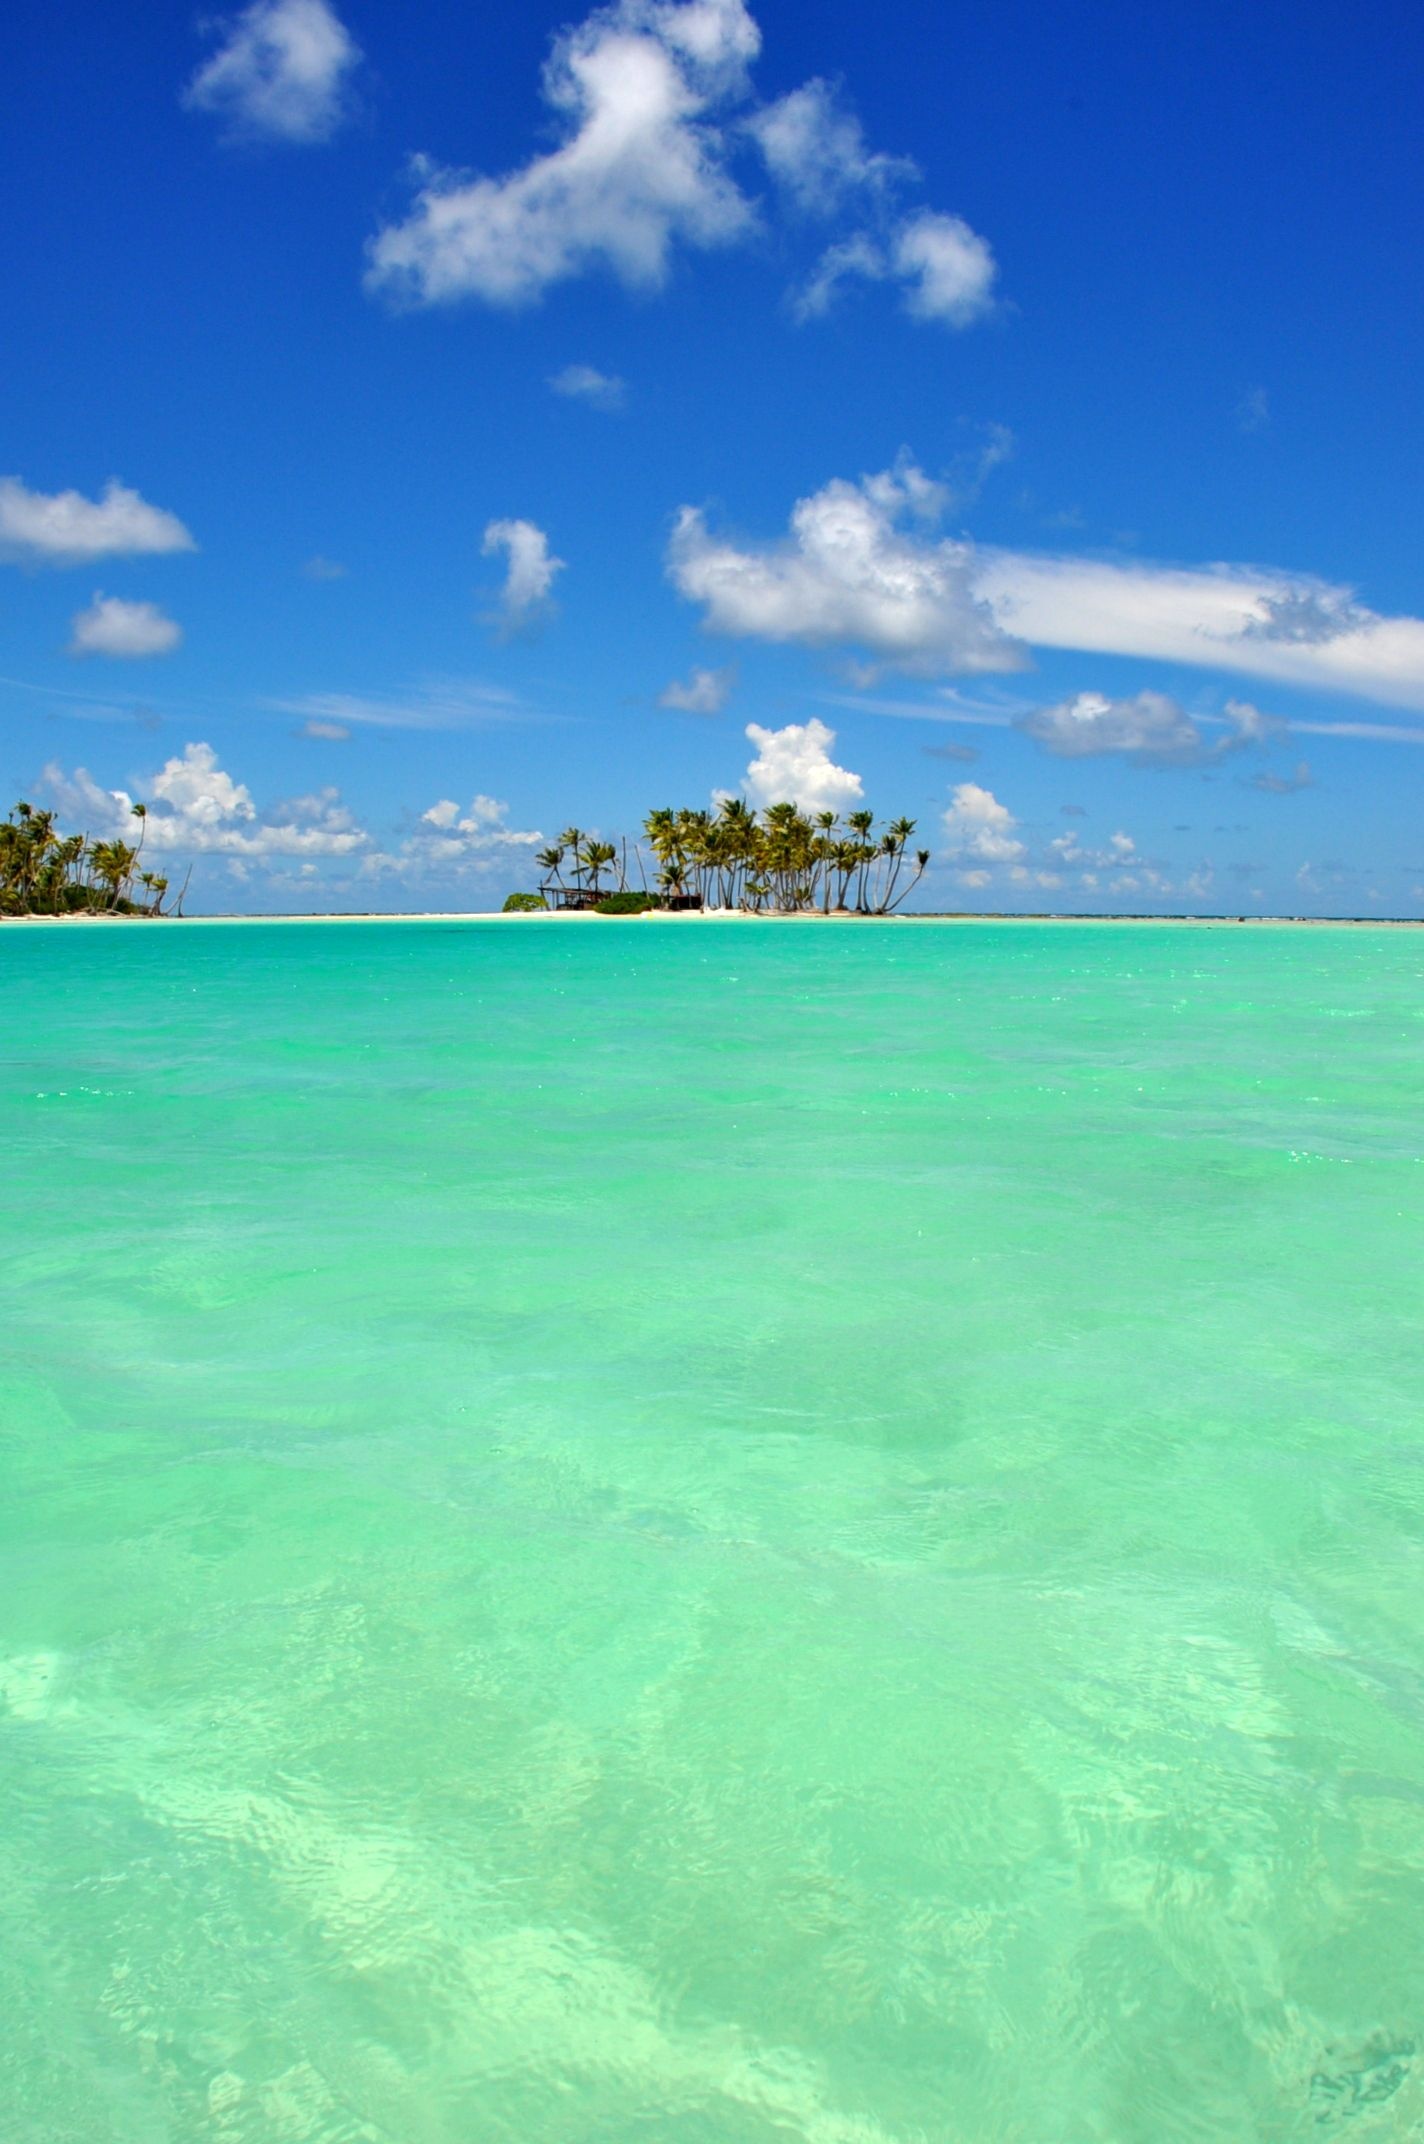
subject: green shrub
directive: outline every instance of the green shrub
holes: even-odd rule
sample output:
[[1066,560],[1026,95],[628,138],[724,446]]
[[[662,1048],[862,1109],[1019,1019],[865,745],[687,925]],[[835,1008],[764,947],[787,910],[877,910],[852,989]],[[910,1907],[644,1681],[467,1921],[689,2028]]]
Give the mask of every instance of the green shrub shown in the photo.
[[503,913],[523,913],[546,912],[546,902],[541,894],[522,892],[514,892],[507,897],[503,905]]
[[642,914],[652,911],[657,904],[647,893],[625,890],[609,894],[595,903],[595,913],[607,916],[622,916]]

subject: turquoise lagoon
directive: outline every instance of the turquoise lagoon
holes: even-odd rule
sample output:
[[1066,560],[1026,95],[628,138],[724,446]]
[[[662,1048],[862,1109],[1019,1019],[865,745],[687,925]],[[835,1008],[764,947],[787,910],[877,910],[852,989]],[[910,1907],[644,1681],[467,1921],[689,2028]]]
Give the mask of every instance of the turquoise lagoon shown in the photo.
[[1424,2136],[1424,1167],[1424,936],[1406,931],[1074,926],[378,923],[3,929],[3,1378],[0,1395],[0,2133],[9,2144],[1181,2144]]

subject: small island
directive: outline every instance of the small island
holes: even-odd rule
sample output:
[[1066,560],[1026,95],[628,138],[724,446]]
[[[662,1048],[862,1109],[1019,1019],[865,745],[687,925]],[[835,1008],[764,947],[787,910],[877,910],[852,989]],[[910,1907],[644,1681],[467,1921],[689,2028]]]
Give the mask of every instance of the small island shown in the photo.
[[535,857],[544,875],[537,892],[510,894],[505,912],[590,911],[605,914],[629,914],[655,910],[732,910],[754,914],[890,915],[896,912],[922,877],[931,857],[930,849],[908,850],[917,823],[905,816],[880,825],[870,810],[856,810],[843,820],[831,809],[810,816],[791,802],[776,803],[759,812],[738,796],[723,797],[716,810],[659,808],[648,813],[642,826],[652,857],[651,871],[640,842],[633,845],[631,864],[641,884],[631,886],[628,844],[601,840],[572,825]]
[[[110,915],[133,917],[162,916],[170,880],[161,874],[139,869],[148,812],[140,802],[130,808],[139,825],[136,844],[116,838],[94,841],[86,834],[63,834],[57,826],[55,813],[20,801],[0,827],[0,917],[48,917]],[[136,897],[135,886],[143,887],[144,898]],[[182,889],[175,908],[181,913]]]

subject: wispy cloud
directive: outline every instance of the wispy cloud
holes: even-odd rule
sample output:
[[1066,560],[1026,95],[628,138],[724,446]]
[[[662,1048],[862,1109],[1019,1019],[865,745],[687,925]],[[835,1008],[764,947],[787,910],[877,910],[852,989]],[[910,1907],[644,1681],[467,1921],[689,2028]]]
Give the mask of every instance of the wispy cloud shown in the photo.
[[579,401],[606,413],[618,412],[625,406],[627,397],[626,382],[619,376],[605,373],[588,364],[572,363],[550,376],[548,383],[551,389],[562,397]]
[[1247,389],[1238,402],[1235,413],[1238,429],[1247,434],[1262,431],[1270,425],[1271,415],[1268,393],[1263,386],[1257,385]]
[[704,715],[715,715],[721,712],[735,686],[736,673],[734,668],[719,669],[695,667],[687,680],[671,680],[658,697],[658,706],[665,709]]
[[1297,793],[1311,786],[1313,780],[1309,764],[1302,759],[1290,775],[1280,775],[1268,770],[1260,770],[1249,779],[1247,786],[1263,793],[1277,795],[1289,795]]
[[1382,616],[1357,603],[1351,590],[1277,569],[1231,566],[1184,567],[985,550],[977,559],[972,582],[1001,629],[1033,645],[1149,658],[1267,679],[1308,689],[1347,693],[1406,708],[1424,710],[1424,619]]
[[315,724],[407,730],[452,731],[478,728],[494,723],[528,720],[531,715],[513,693],[479,681],[435,678],[390,695],[367,695],[338,692],[308,694],[265,702],[271,708]]

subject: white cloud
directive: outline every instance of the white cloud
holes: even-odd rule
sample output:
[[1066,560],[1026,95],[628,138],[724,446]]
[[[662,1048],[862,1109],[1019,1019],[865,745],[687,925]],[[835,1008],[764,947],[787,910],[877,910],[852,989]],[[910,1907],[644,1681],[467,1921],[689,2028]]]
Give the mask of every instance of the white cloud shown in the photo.
[[859,119],[842,105],[832,84],[818,77],[756,112],[747,124],[772,174],[804,211],[823,214],[832,213],[848,196],[861,191],[879,192],[892,183],[918,175],[912,160],[868,152]]
[[1356,603],[1353,590],[1275,569],[1218,565],[1194,569],[986,550],[980,554],[973,577],[976,594],[989,605],[1000,628],[1031,644],[1176,662],[1269,679],[1307,689],[1336,691],[1424,711],[1424,619],[1382,616]]
[[956,785],[943,820],[950,857],[972,867],[975,875],[965,875],[965,882],[982,886],[987,875],[978,875],[986,865],[1017,864],[1027,855],[1024,842],[1018,838],[1016,817],[986,787],[968,782]]
[[304,577],[317,582],[332,582],[346,577],[348,569],[344,564],[317,554],[304,562],[301,570]]
[[141,658],[170,653],[181,643],[182,629],[153,602],[125,600],[96,593],[88,608],[74,615],[69,653],[78,656],[96,655],[121,658]]
[[589,364],[573,363],[550,377],[548,383],[552,390],[562,396],[581,401],[601,411],[612,412],[622,409],[626,401],[626,383],[620,376],[605,374]]
[[1328,721],[1320,722],[1297,719],[1290,724],[1291,730],[1304,733],[1419,745],[1424,744],[1424,729],[1403,727],[1395,724],[1346,721]]
[[1119,868],[1136,859],[1135,839],[1123,831],[1113,832],[1104,846],[1097,847],[1084,843],[1076,832],[1070,831],[1050,839],[1048,847],[1054,859],[1065,866],[1084,871],[1096,871]]
[[[1172,662],[1357,696],[1424,713],[1424,618],[1373,613],[1346,587],[1271,568],[1219,566],[1190,568],[991,550],[936,536],[930,524],[952,503],[952,494],[903,457],[894,469],[853,483],[838,478],[795,505],[788,540],[744,545],[714,538],[700,509],[683,506],[668,550],[668,572],[679,592],[702,606],[710,629],[767,641],[860,648],[881,664],[927,675],[1023,668],[1025,644]],[[1040,725],[1061,750],[1074,737],[1098,750],[1124,750],[1151,725],[1121,714],[1131,702],[1105,702],[1096,726],[1084,720],[1094,703],[1091,695],[1071,719],[1063,710]],[[1274,726],[1243,702],[1227,702],[1226,717],[1244,741],[1257,741]],[[1186,731],[1212,718],[1180,716],[1176,741],[1159,725],[1159,758],[1189,757],[1194,749]],[[1105,744],[1113,708],[1121,741]]]
[[990,245],[959,217],[925,210],[899,223],[884,242],[865,231],[857,232],[827,248],[807,284],[793,298],[793,312],[802,320],[826,314],[845,283],[853,279],[900,282],[906,311],[919,320],[938,320],[953,328],[964,328],[991,312],[997,269]]
[[1235,413],[1238,429],[1245,433],[1259,432],[1267,428],[1272,420],[1268,392],[1263,386],[1256,385],[1246,390],[1237,404]]
[[1115,699],[1088,690],[1062,702],[1036,709],[1018,718],[1015,725],[1056,756],[1075,758],[1115,754],[1158,766],[1198,764],[1211,750],[1196,723],[1171,696],[1146,689],[1130,697]]
[[953,327],[965,327],[991,310],[996,266],[989,244],[957,216],[926,211],[903,223],[894,241],[893,261],[896,274],[907,283],[906,309],[918,318],[940,320]]
[[364,858],[362,869],[369,874],[417,878],[446,875],[462,876],[508,863],[521,852],[537,847],[545,837],[537,830],[517,830],[507,826],[508,804],[481,792],[463,809],[454,799],[441,799],[423,812],[413,833],[393,852],[375,852]]
[[48,495],[30,490],[16,477],[0,478],[0,558],[15,562],[66,566],[92,562],[105,557],[165,554],[197,549],[192,536],[177,516],[150,505],[136,492],[111,479],[99,501],[90,500],[74,490]]
[[499,598],[501,621],[511,631],[531,621],[548,604],[556,575],[564,569],[564,562],[550,553],[547,534],[535,524],[525,519],[492,520],[485,529],[481,552],[487,556],[503,552],[507,560],[505,580]]
[[[346,856],[369,846],[369,838],[332,787],[285,802],[259,814],[249,789],[222,769],[210,744],[191,742],[144,783],[140,792],[147,806],[143,853],[190,855],[217,854],[241,858]],[[120,832],[133,837],[132,796],[124,790],[104,790],[82,767],[70,775],[53,763],[43,771],[42,784],[62,810],[95,834]]]
[[460,730],[522,718],[523,711],[514,695],[503,689],[471,680],[436,680],[418,684],[395,696],[372,696],[342,693],[318,693],[268,702],[275,710],[303,718],[312,734],[326,734],[315,725],[352,726],[415,730]]
[[733,668],[716,669],[705,667],[694,667],[687,681],[671,680],[658,697],[658,707],[704,715],[715,715],[721,712],[733,690],[736,674]]
[[704,622],[711,630],[775,642],[859,647],[879,661],[911,672],[1000,671],[1021,667],[1023,655],[998,628],[973,588],[974,554],[969,545],[907,530],[905,523],[931,523],[945,503],[943,490],[908,461],[856,484],[838,479],[794,506],[788,542],[744,547],[712,538],[699,509],[681,509],[669,548],[668,571],[680,594],[704,606]]
[[883,281],[889,273],[885,253],[878,241],[865,232],[856,232],[825,249],[810,279],[792,296],[791,305],[795,317],[803,321],[822,316],[829,311],[844,284],[856,278]]
[[299,734],[307,739],[330,742],[341,742],[349,740],[351,733],[350,728],[341,723],[318,719],[311,719],[304,723]]
[[183,101],[189,106],[216,114],[234,135],[307,143],[327,140],[350,113],[349,80],[361,57],[360,50],[326,0],[256,0],[252,6],[219,24],[224,42],[189,82]]
[[537,301],[552,284],[602,268],[635,289],[656,289],[665,279],[674,242],[705,248],[733,242],[752,225],[752,209],[725,168],[723,140],[711,116],[743,91],[746,67],[759,50],[760,33],[741,0],[617,0],[558,37],[544,74],[544,95],[564,136],[559,146],[499,180],[416,166],[422,185],[409,218],[380,232],[370,247],[368,287],[417,305],[471,298],[513,307]]
[[762,807],[789,801],[806,811],[845,810],[863,798],[863,785],[860,776],[835,764],[829,756],[836,742],[835,732],[815,717],[803,725],[792,724],[774,731],[751,722],[744,733],[757,749],[747,769],[743,787],[751,801]]

